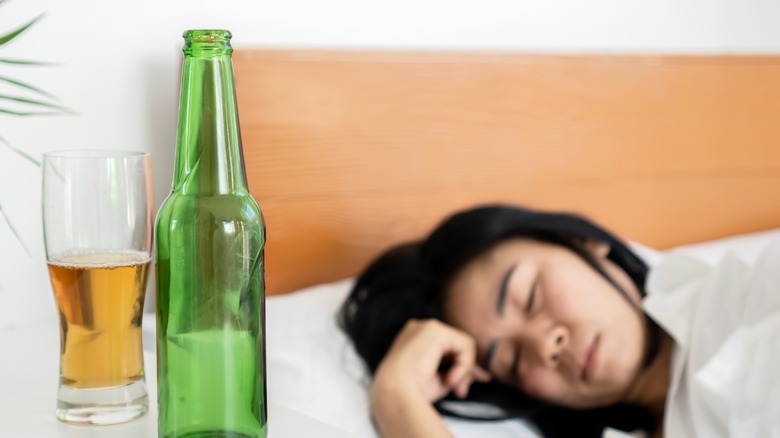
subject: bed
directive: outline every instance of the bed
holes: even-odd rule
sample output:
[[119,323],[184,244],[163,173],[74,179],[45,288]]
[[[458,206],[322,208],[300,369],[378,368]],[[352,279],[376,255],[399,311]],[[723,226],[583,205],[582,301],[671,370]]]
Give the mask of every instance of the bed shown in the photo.
[[[353,283],[350,278],[339,281],[310,287],[292,293],[270,297],[267,303],[267,347],[269,390],[269,399],[359,437],[373,438],[378,436],[370,420],[367,392],[370,378],[348,339],[338,327],[334,316]],[[714,263],[729,251],[734,251],[745,262],[752,263],[769,241],[780,240],[780,228],[762,232],[751,233],[673,248],[675,251],[688,253]],[[538,438],[538,434],[525,422],[516,420],[488,423],[477,423],[445,417],[445,421],[456,437],[461,438],[488,436],[492,438]],[[636,251],[652,265],[658,262],[666,252],[633,243]]]
[[[450,212],[479,204],[499,202],[583,213],[632,242],[651,264],[674,248],[714,259],[730,248],[749,262],[767,240],[780,237],[780,176],[780,57],[551,56],[490,53],[433,53],[255,50],[238,48],[234,58],[244,151],[250,189],[264,212],[268,230],[266,258],[269,399],[363,438],[377,436],[370,421],[367,394],[369,379],[358,357],[336,325],[335,313],[359,270],[389,245],[421,237]],[[536,434],[520,420],[487,425],[447,420],[456,436],[531,437]]]

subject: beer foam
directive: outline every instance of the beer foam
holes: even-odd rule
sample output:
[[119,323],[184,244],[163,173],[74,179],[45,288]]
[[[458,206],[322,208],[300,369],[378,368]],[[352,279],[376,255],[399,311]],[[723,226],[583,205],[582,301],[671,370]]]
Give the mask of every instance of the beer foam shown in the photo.
[[49,261],[48,265],[66,268],[92,269],[99,268],[113,268],[140,265],[152,261],[149,252],[130,250],[123,250],[121,251],[102,251],[73,253],[61,256]]

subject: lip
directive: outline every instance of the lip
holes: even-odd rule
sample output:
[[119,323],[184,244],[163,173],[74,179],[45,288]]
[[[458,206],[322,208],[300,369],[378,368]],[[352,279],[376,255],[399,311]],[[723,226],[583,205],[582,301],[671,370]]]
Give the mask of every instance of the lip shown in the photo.
[[592,378],[596,370],[600,341],[600,335],[597,335],[585,352],[584,360],[581,362],[580,371],[580,375],[583,380],[588,381]]

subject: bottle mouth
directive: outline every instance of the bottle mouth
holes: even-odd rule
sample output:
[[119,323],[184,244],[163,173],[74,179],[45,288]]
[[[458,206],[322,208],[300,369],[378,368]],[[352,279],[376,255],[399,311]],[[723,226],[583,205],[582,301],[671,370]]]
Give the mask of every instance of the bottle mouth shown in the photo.
[[231,32],[227,30],[213,29],[198,29],[194,30],[187,30],[183,33],[183,37],[187,42],[204,43],[210,43],[229,42],[232,37]]
[[183,49],[185,56],[205,56],[209,57],[217,55],[232,54],[232,48],[229,41],[232,37],[231,32],[227,30],[211,29],[206,29],[202,30],[187,30],[182,35],[185,41]]

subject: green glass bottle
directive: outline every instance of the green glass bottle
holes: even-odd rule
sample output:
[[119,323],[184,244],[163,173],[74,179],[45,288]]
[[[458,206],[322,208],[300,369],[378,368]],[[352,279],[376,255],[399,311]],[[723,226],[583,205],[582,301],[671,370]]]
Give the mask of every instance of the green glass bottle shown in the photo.
[[171,193],[160,208],[156,223],[158,397],[160,438],[257,438],[266,436],[267,415],[264,338],[264,276],[263,253],[265,230],[261,212],[248,191],[243,160],[231,59],[230,32],[223,30],[190,30],[183,34],[185,40],[174,178]]

